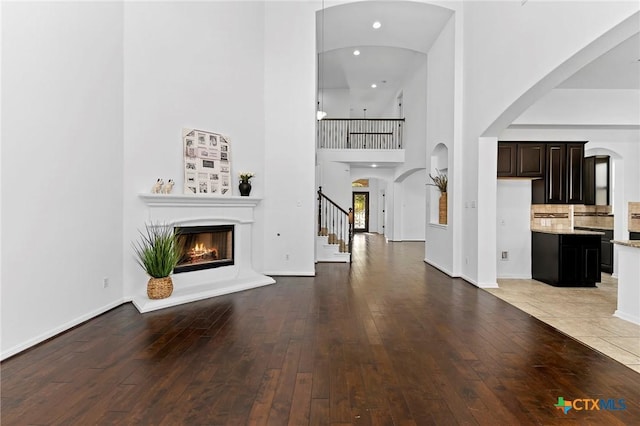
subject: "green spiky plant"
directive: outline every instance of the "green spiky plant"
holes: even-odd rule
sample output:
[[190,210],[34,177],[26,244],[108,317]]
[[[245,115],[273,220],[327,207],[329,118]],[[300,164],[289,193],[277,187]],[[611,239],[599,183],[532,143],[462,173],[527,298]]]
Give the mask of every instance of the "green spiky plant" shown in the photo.
[[179,261],[181,254],[178,245],[177,235],[174,231],[173,227],[166,224],[145,224],[145,232],[139,231],[141,238],[132,244],[136,257],[137,262],[150,277],[157,278],[163,278],[169,276]]
[[448,181],[448,177],[446,174],[442,173],[437,169],[436,170],[436,176],[429,174],[429,176],[433,182],[433,184],[428,184],[434,186],[435,186],[439,189],[441,193],[446,193],[447,191]]

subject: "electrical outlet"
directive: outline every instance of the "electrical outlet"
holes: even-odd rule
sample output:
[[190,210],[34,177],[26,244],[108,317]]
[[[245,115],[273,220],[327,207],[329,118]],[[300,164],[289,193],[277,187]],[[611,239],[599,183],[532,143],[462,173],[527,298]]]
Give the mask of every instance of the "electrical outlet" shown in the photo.
[[508,253],[508,251],[502,251],[501,254],[501,259],[505,261],[509,260]]
[[103,288],[108,288],[109,286],[109,278],[107,277],[103,277]]

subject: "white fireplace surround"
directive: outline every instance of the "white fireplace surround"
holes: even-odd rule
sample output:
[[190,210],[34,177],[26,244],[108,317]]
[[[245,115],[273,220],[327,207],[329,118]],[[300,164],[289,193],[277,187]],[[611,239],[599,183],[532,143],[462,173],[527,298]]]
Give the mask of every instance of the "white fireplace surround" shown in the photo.
[[169,298],[157,300],[148,299],[146,292],[146,281],[140,290],[133,298],[133,303],[141,313],[148,312],[181,304],[275,283],[274,279],[259,273],[253,269],[251,254],[252,250],[252,225],[254,221],[254,210],[261,198],[235,196],[229,197],[215,197],[200,195],[140,194],[141,198],[148,208],[148,221],[154,223],[165,223],[174,226],[201,226],[234,225],[234,265],[196,271],[191,271],[172,275],[174,290]]

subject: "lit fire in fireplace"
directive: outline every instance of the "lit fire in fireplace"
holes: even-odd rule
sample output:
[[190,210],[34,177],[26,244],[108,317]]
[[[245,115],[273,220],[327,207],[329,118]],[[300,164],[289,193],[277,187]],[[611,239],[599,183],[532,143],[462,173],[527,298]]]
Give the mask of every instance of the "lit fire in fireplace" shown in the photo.
[[233,265],[233,233],[234,229],[233,225],[216,225],[214,226],[204,226],[180,227],[176,228],[180,250],[180,260],[173,273],[187,272]]
[[210,248],[206,247],[204,243],[197,243],[188,251],[189,262],[198,262],[210,260],[218,260],[218,252],[217,248]]

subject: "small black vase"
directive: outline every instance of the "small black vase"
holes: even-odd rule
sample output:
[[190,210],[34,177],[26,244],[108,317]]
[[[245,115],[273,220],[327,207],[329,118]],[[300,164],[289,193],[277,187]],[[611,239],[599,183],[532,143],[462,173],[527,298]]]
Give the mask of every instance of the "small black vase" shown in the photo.
[[242,196],[249,196],[252,188],[250,182],[246,181],[247,182],[241,181],[239,185],[239,189],[241,197]]

